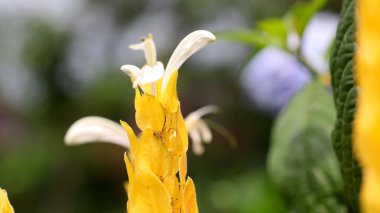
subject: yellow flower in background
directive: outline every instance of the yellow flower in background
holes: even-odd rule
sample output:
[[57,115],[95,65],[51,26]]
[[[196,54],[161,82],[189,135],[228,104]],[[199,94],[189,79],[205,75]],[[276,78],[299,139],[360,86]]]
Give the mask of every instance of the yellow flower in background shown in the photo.
[[8,199],[7,192],[4,190],[0,188],[0,213],[14,213],[14,212],[13,208]]
[[125,122],[121,121],[121,126],[115,122],[105,118],[95,116],[91,116],[80,119],[71,126],[65,136],[65,143],[71,145],[87,143],[98,141],[108,142],[123,146],[130,149],[124,158],[130,182],[126,186],[128,195],[127,212],[133,213],[168,212],[198,212],[196,199],[195,186],[191,178],[187,177],[187,160],[186,153],[188,149],[188,129],[193,140],[198,142],[193,135],[199,135],[204,141],[209,142],[212,138],[211,132],[201,117],[216,110],[214,106],[205,107],[189,115],[186,123],[182,115],[176,89],[178,70],[183,63],[196,52],[211,42],[215,40],[215,36],[208,31],[198,30],[187,35],[179,44],[173,53],[166,67],[156,58],[156,50],[152,35],[148,35],[140,44],[133,45],[129,47],[136,50],[143,50],[146,58],[146,64],[140,68],[133,65],[122,65],[121,70],[130,76],[135,90],[135,121],[141,133],[136,135],[130,126]]
[[380,82],[380,26],[378,22],[380,18],[380,1],[376,0],[358,0],[358,32],[357,36],[358,42],[358,49],[356,57],[357,67],[357,81],[359,86],[358,107],[355,124],[355,144],[356,153],[363,169],[363,181],[360,198],[362,211],[367,213],[380,212]]

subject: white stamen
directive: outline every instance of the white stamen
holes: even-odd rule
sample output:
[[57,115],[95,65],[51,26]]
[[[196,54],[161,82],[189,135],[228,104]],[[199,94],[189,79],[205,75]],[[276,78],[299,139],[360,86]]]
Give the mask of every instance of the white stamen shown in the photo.
[[210,129],[206,123],[206,122],[201,119],[199,119],[196,125],[197,125],[198,128],[200,132],[202,140],[203,141],[206,143],[210,143],[212,140],[212,133]]
[[156,48],[153,40],[153,36],[152,34],[148,34],[148,36],[142,40],[144,41],[138,44],[130,45],[129,47],[134,50],[143,50],[147,64],[151,66],[154,66],[156,63],[157,54],[156,53]]

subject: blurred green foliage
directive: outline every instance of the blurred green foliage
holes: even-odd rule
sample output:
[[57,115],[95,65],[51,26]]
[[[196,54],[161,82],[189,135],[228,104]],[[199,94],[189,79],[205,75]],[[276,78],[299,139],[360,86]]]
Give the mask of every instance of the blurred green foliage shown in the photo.
[[[309,21],[325,4],[326,0],[313,0],[313,1],[297,3],[281,18],[271,18],[260,21],[254,29],[222,32],[218,34],[221,39],[247,44],[257,51],[268,46],[275,46],[291,54],[308,69],[314,80],[291,100],[275,121],[268,161],[269,175],[288,200],[290,210],[297,212],[347,212],[346,196],[354,206],[353,210],[356,212],[357,202],[354,201],[359,189],[358,167],[352,153],[351,140],[351,126],[354,112],[355,94],[353,85],[352,60],[354,49],[354,37],[355,27],[352,27],[354,12],[354,1],[345,4],[334,53],[332,60],[333,85],[334,89],[335,103],[338,108],[338,118],[334,132],[333,142],[341,164],[334,153],[330,137],[336,115],[332,96],[322,84],[320,74],[308,62],[300,52],[303,33]],[[338,171],[343,170],[344,182]],[[328,50],[326,54],[332,53]]]
[[295,4],[290,10],[285,17],[288,19],[290,24],[294,29],[298,35],[302,37],[304,31],[307,25],[310,20],[314,15],[317,12],[325,5],[327,1],[325,0],[313,0],[307,3],[303,3]]
[[271,177],[282,191],[291,200],[291,209],[296,212],[346,212],[345,206],[342,202],[343,181],[339,172],[339,165],[332,147],[330,136],[334,124],[335,114],[335,110],[331,94],[324,87],[318,80],[307,85],[301,92],[297,94],[279,116],[276,120],[272,134],[272,141],[268,161],[268,167]]
[[304,30],[311,19],[325,4],[327,0],[313,0],[306,3],[304,2],[293,5],[285,15],[281,18],[269,18],[258,21],[254,30],[240,30],[221,32],[217,34],[219,38],[232,41],[245,43],[256,49],[259,49],[268,46],[275,46],[288,51],[293,51],[288,45],[289,38],[294,32],[298,37],[302,38]]

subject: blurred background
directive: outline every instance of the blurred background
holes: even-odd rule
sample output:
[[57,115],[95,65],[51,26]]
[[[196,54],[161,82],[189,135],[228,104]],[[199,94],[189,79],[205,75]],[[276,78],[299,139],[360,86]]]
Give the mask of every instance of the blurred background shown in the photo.
[[[158,52],[158,59],[165,64],[179,41],[186,35],[196,29],[205,29],[215,32],[248,28],[253,28],[256,22],[265,18],[283,16],[297,0],[113,0],[109,1],[89,0],[0,0],[0,187],[7,190],[11,201],[17,212],[54,212],[58,213],[77,212],[125,212],[126,195],[122,184],[128,179],[123,159],[124,149],[113,145],[97,144],[69,147],[64,145],[63,138],[68,127],[79,118],[90,115],[97,115],[116,120],[123,119],[137,129],[134,123],[134,93],[129,77],[119,71],[121,65],[126,64],[144,65],[143,53],[130,50],[127,45],[138,43],[143,36],[153,32]],[[217,104],[223,112],[207,117],[226,127],[237,139],[237,145],[233,146],[217,132],[212,143],[205,146],[206,151],[202,156],[195,156],[189,148],[189,174],[195,181],[200,212],[286,212],[287,202],[272,184],[266,173],[266,159],[273,120],[287,102],[311,78],[305,68],[289,55],[275,48],[268,48],[259,52],[241,44],[218,40],[191,58],[180,70],[178,89],[183,115],[187,114],[205,105]],[[304,33],[302,53],[319,72],[328,72],[327,53],[336,28],[341,0],[331,0],[310,24]]]

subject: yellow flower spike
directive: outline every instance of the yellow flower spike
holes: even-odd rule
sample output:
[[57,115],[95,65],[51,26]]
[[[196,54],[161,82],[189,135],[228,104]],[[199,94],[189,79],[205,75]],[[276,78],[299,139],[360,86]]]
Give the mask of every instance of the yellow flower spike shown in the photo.
[[135,160],[135,172],[136,174],[142,170],[150,171],[158,176],[160,180],[164,180],[168,176],[170,169],[170,163],[169,154],[166,148],[162,142],[160,137],[155,134],[152,130],[147,129],[141,134],[139,145],[137,157]]
[[[180,42],[170,58],[166,68],[157,59],[156,51],[152,36],[148,35],[140,44],[132,45],[131,48],[137,50],[143,50],[147,63],[140,68],[133,65],[122,65],[121,70],[130,76],[135,90],[135,117],[137,126],[143,132],[136,136],[131,127],[125,121],[120,121],[121,126],[99,117],[95,123],[91,122],[81,123],[79,130],[75,135],[86,136],[85,142],[92,142],[100,138],[130,148],[130,152],[125,153],[124,159],[129,179],[129,183],[125,185],[128,194],[127,213],[171,213],[198,212],[195,193],[195,187],[191,178],[186,181],[187,169],[187,160],[186,153],[188,149],[188,137],[187,128],[181,112],[176,88],[179,68],[188,58],[211,42],[215,40],[215,36],[210,32],[203,30],[199,30],[191,33]],[[94,132],[93,126],[97,127]]]
[[[136,122],[142,133],[137,143],[135,143],[129,126],[125,127],[131,142],[131,157],[125,159],[127,165],[128,177],[132,180],[128,187],[129,198],[128,205],[128,212],[172,212],[176,213],[191,212],[198,212],[195,193],[195,188],[191,178],[186,181],[187,169],[187,160],[186,153],[188,149],[188,137],[186,125],[180,110],[180,104],[177,95],[176,87],[178,75],[178,70],[185,60],[216,38],[211,32],[201,30],[191,33],[182,40],[171,57],[162,79],[156,77],[162,74],[159,68],[156,73],[150,72],[145,72],[144,67],[154,67],[156,60],[155,50],[153,41],[150,36],[140,44],[134,47],[134,49],[143,49],[148,63],[140,70],[132,65],[124,65],[121,70],[125,72],[131,77],[135,87],[139,84],[139,88],[136,91],[135,103],[136,115]],[[157,206],[161,205],[166,206],[169,200],[170,210],[158,210]],[[149,84],[144,82],[141,78],[144,78]],[[156,200],[152,201],[152,196],[156,197]],[[129,159],[136,159],[130,162]]]
[[4,190],[0,188],[0,213],[14,213],[14,209],[13,208],[9,201],[7,194],[8,193]]
[[157,132],[163,131],[162,130],[165,120],[165,118],[164,111],[159,101],[153,96],[145,94],[141,95],[137,91],[136,93],[135,107],[136,111],[136,122],[138,127],[143,131],[146,129],[150,129]]
[[197,205],[196,196],[195,186],[193,180],[189,177],[188,177],[184,187],[184,191],[183,208],[184,209],[186,213],[198,213],[198,209]]
[[137,175],[134,184],[133,191],[131,191],[131,196],[128,202],[128,213],[168,213],[172,212],[171,201],[169,193],[165,186],[157,177],[157,176],[152,173],[145,171],[141,171],[139,175]]
[[356,153],[363,169],[363,182],[360,194],[361,209],[366,213],[371,213],[380,212],[380,159],[379,155],[380,145],[380,100],[379,96],[380,86],[379,82],[380,78],[380,26],[378,23],[380,16],[380,1],[376,0],[359,0],[357,13],[358,27],[357,37],[358,49],[356,53],[357,75],[357,80],[359,87],[357,105],[357,111],[355,123],[355,141],[354,145]]

